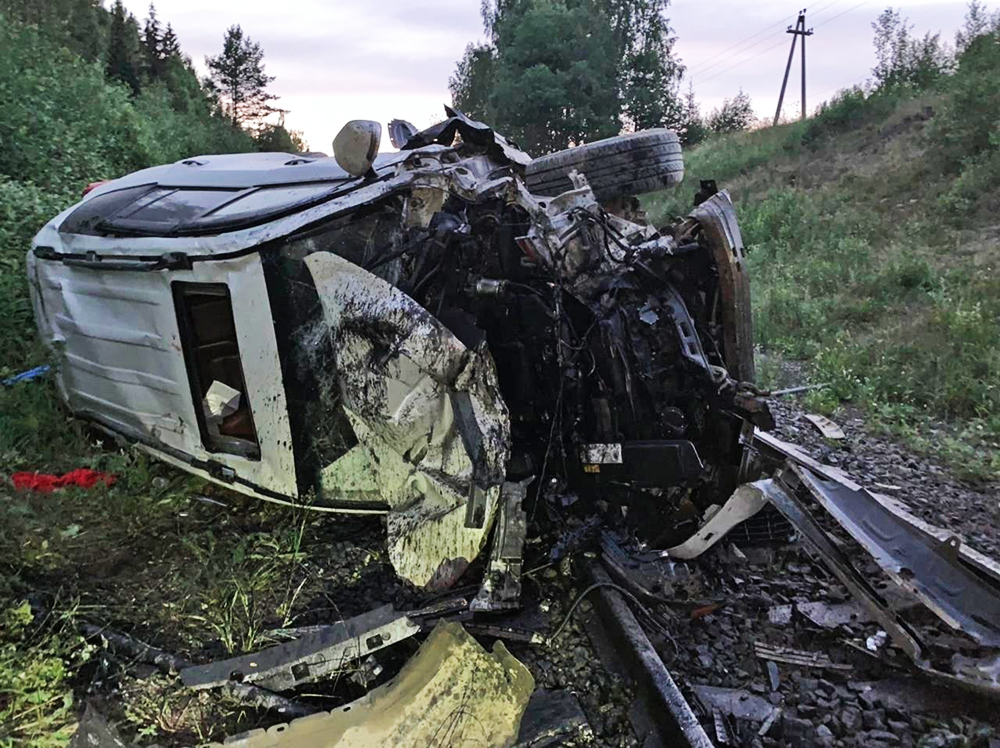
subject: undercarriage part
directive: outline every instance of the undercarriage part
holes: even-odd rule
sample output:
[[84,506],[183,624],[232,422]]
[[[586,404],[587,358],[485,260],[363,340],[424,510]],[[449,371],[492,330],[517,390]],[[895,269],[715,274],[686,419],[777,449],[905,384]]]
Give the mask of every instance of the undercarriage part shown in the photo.
[[875,560],[884,571],[902,588],[912,593],[951,627],[965,633],[984,646],[1000,646],[1000,592],[984,582],[960,563],[958,552],[961,542],[956,536],[942,542],[920,531],[882,506],[865,489],[855,490],[815,475],[800,466],[792,466],[794,472],[816,500]]
[[650,744],[683,746],[693,748],[712,748],[712,744],[666,667],[620,593],[611,588],[613,584],[605,570],[596,564],[589,567],[592,584],[601,584],[594,598],[603,635],[611,639],[615,655],[622,658],[625,666],[637,679],[638,695],[659,732],[659,736],[645,736]]
[[180,674],[183,683],[190,688],[208,688],[220,686],[232,681],[257,684],[268,689],[278,691],[290,689],[304,683],[312,682],[344,667],[350,662],[410,637],[420,630],[418,624],[402,613],[396,613],[390,604],[366,613],[303,636],[299,639],[253,653],[221,661],[185,668]]
[[601,140],[537,158],[528,163],[525,170],[525,177],[528,188],[534,193],[544,195],[557,195],[572,188],[569,172],[576,170],[585,176],[598,198],[603,200],[625,195],[634,195],[659,190],[679,184],[683,178],[683,162],[679,140],[675,132],[664,129],[656,129]]
[[535,686],[531,674],[500,642],[495,643],[490,654],[456,623],[440,623],[393,680],[349,704],[332,711],[227,738],[223,745],[242,748],[370,748],[374,746],[392,746],[398,748],[475,745],[484,748],[507,748],[516,741],[521,720]]
[[520,603],[523,550],[527,529],[527,515],[522,506],[527,494],[527,487],[531,478],[519,483],[505,483],[501,496],[490,557],[480,591],[470,604],[470,609],[474,611],[493,611],[520,607]]
[[[169,653],[152,647],[138,640],[123,634],[89,624],[83,624],[80,629],[88,639],[99,638],[107,642],[111,648],[128,654],[133,660],[153,665],[162,671],[168,673],[180,672],[191,666],[189,662]],[[250,706],[276,711],[286,717],[300,717],[316,713],[314,708],[292,701],[263,688],[245,683],[228,682],[223,685],[224,692],[231,697]]]

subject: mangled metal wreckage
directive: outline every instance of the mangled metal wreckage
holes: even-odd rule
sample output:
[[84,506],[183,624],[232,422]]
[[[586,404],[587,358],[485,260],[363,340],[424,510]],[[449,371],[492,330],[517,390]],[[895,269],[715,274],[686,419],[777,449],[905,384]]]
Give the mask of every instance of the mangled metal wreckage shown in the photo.
[[[177,466],[259,498],[333,511],[386,513],[390,558],[400,575],[419,587],[440,588],[453,584],[482,550],[499,513],[511,554],[495,548],[494,567],[515,556],[526,491],[557,489],[608,502],[652,544],[672,544],[691,532],[701,509],[724,501],[748,475],[747,429],[771,424],[766,404],[755,390],[746,274],[736,217],[727,194],[707,187],[692,215],[658,231],[644,222],[633,194],[674,184],[682,177],[680,145],[670,130],[645,131],[532,160],[486,126],[451,111],[447,120],[423,133],[393,122],[399,153],[352,157],[322,158],[268,154],[199,157],[139,172],[101,186],[41,230],[29,256],[29,274],[40,335],[58,354],[61,393],[72,410]],[[337,139],[365,138],[364,123],[351,123]]]
[[[379,155],[375,123],[349,122],[335,142],[335,158],[265,154],[200,157],[146,170],[103,185],[41,229],[28,256],[28,270],[38,330],[57,356],[60,392],[72,411],[171,464],[260,499],[325,511],[386,514],[390,560],[401,577],[430,592],[454,585],[493,536],[479,594],[413,611],[379,610],[252,656],[183,669],[182,680],[193,689],[231,683],[236,671],[244,688],[290,689],[429,627],[449,614],[517,608],[529,506],[573,511],[635,540],[663,551],[654,564],[694,558],[768,505],[791,523],[921,671],[948,683],[1000,696],[1000,565],[764,432],[774,425],[763,393],[755,389],[748,280],[739,228],[729,196],[704,181],[691,214],[659,230],[647,224],[634,195],[678,183],[684,170],[675,133],[647,130],[532,160],[486,126],[449,109],[447,120],[421,133],[398,120],[389,126],[397,153]],[[894,581],[979,647],[977,659],[932,662],[918,632],[901,620],[809,513],[810,504],[826,512]],[[624,552],[606,532],[600,535],[603,567],[641,598],[663,600],[619,563]],[[675,717],[706,739],[674,686],[675,700],[686,712]],[[335,720],[323,730],[350,730],[349,721]]]

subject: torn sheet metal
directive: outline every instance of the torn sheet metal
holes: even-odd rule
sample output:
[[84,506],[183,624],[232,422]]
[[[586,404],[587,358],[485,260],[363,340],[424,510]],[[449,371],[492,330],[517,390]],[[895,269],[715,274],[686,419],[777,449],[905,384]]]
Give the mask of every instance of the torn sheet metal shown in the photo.
[[[822,464],[803,452],[795,446],[757,429],[753,435],[754,446],[781,458],[787,458],[794,463],[807,468],[814,474],[836,482],[852,490],[861,490],[861,486],[840,469]],[[954,536],[953,532],[930,524],[913,514],[908,506],[896,499],[878,493],[870,492],[870,497],[895,516],[931,537],[943,542]],[[986,575],[1000,586],[1000,563],[963,543],[958,548],[959,558],[973,569]]]
[[[358,439],[367,478],[390,509],[387,523],[390,559],[399,574],[419,587],[440,588],[454,583],[484,546],[503,484],[509,441],[508,411],[499,392],[494,364],[484,345],[472,351],[431,314],[403,292],[360,267],[333,254],[316,253],[305,260],[317,288],[338,351],[337,374],[344,409]],[[335,496],[339,486],[351,482],[357,463],[341,465],[339,460],[323,473],[324,491]],[[481,527],[466,527],[466,504],[476,487],[486,494]],[[452,397],[455,392],[467,395],[471,418],[457,419]],[[461,431],[463,426],[479,431],[471,437],[483,446],[477,455],[470,455]]]
[[527,515],[522,506],[527,494],[529,479],[519,483],[505,482],[495,529],[490,557],[480,590],[469,609],[475,611],[501,610],[520,607],[523,550],[527,531]]
[[131,744],[126,744],[120,737],[116,729],[111,725],[104,718],[92,705],[88,703],[70,743],[68,748],[131,748]]
[[456,623],[440,623],[392,681],[349,704],[328,712],[227,738],[222,745],[243,748],[369,748],[376,746],[399,748],[425,748],[429,746],[476,746],[480,748],[509,748],[517,739],[521,720],[534,688],[531,673],[498,642],[489,653]]
[[942,543],[915,528],[887,509],[864,490],[855,490],[818,476],[799,466],[794,466],[793,470],[818,503],[861,545],[899,586],[911,592],[954,629],[961,630],[984,646],[1000,646],[1000,593],[963,566],[958,559],[959,539],[954,537]]
[[758,513],[768,502],[760,481],[739,486],[727,502],[720,508],[700,527],[696,533],[682,543],[667,550],[669,556],[681,559],[691,559],[696,558],[709,549],[737,525]]
[[420,630],[419,625],[403,613],[396,613],[390,604],[361,615],[304,635],[299,639],[253,653],[221,661],[185,668],[180,673],[181,680],[186,686],[200,689],[220,686],[232,681],[255,684],[274,691],[283,691],[305,683],[312,682],[343,668],[352,661],[408,638]]

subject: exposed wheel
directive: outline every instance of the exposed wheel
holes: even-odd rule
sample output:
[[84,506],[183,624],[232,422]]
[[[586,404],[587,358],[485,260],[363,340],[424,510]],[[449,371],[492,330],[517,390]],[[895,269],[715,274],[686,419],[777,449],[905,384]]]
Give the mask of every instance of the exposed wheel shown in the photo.
[[632,195],[655,191],[678,184],[683,178],[683,160],[678,136],[674,131],[660,128],[609,138],[533,159],[526,167],[526,183],[529,190],[536,194],[554,196],[572,188],[569,171],[576,170],[585,175],[598,198],[603,200],[625,195]]

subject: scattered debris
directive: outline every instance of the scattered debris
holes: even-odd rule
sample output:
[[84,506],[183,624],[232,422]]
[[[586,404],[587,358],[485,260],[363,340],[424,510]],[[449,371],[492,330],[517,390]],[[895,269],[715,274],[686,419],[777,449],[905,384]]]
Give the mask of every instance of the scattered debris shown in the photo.
[[958,552],[962,542],[956,535],[942,542],[917,528],[879,502],[865,489],[856,490],[816,475],[801,467],[793,466],[794,473],[817,501],[872,557],[900,587],[914,594],[949,625],[967,634],[985,646],[1000,647],[1000,596],[995,588],[964,566]]
[[771,716],[775,708],[768,700],[741,689],[733,689],[702,685],[693,685],[692,689],[699,700],[706,710],[710,712],[717,710],[738,720],[747,720],[755,722],[763,722]]
[[769,609],[768,614],[768,618],[769,622],[775,625],[786,625],[790,623],[792,619],[793,609],[793,605],[787,604],[785,605],[775,606]]
[[179,672],[183,683],[192,688],[206,688],[217,687],[231,681],[256,684],[273,691],[282,691],[316,680],[346,667],[348,663],[414,635],[420,630],[420,626],[405,614],[395,612],[390,604],[311,633],[305,633],[298,639],[250,654],[208,664],[188,667]]
[[579,738],[587,741],[593,737],[591,728],[576,696],[567,690],[559,690],[551,691],[540,688],[533,693],[521,719],[520,729],[517,740],[511,748],[543,748],[560,745],[563,739]]
[[[148,645],[134,638],[105,628],[85,623],[79,627],[86,638],[93,639],[98,638],[106,642],[111,648],[127,654],[139,661],[153,665],[165,673],[181,672],[192,665],[186,660]],[[300,717],[314,714],[317,710],[313,708],[287,699],[279,695],[253,685],[234,682],[226,682],[222,689],[231,696],[249,705],[276,711],[286,717]]]
[[754,642],[755,655],[761,660],[775,662],[779,662],[802,667],[842,671],[847,672],[853,670],[853,666],[846,663],[834,663],[826,653],[816,652],[807,652],[780,646],[774,646],[759,642]]
[[120,737],[118,733],[94,707],[88,703],[78,723],[77,729],[70,742],[70,748],[131,748]]
[[768,393],[770,397],[774,397],[787,395],[829,387],[830,383],[817,384],[791,387],[771,391]]
[[765,663],[770,685],[771,691],[777,691],[780,685],[780,680],[779,671],[776,663],[772,660],[766,660]]
[[2,380],[2,384],[6,386],[11,386],[23,381],[29,381],[47,374],[51,370],[51,365],[42,365]]
[[80,468],[59,476],[41,473],[19,472],[12,474],[11,479],[15,488],[31,490],[42,493],[49,493],[57,489],[69,486],[74,486],[89,489],[100,483],[109,488],[116,480],[116,476],[84,468]]
[[833,629],[839,626],[851,623],[864,623],[872,620],[870,614],[858,603],[853,601],[843,603],[831,604],[820,602],[799,603],[795,605],[796,610],[813,623],[822,628]]
[[878,652],[884,645],[888,639],[887,632],[880,630],[873,635],[866,638],[865,644],[867,649],[872,652]]
[[826,438],[836,440],[841,440],[846,438],[844,431],[834,422],[830,419],[824,416],[815,414],[806,414],[803,417],[815,426],[818,431]]
[[766,718],[757,732],[758,737],[762,737],[766,736],[777,719],[782,716],[783,712],[782,708],[775,708],[770,715]]
[[498,642],[488,654],[458,623],[441,622],[393,680],[349,704],[332,711],[227,738],[224,745],[230,748],[285,748],[321,745],[342,748],[381,746],[419,747],[437,745],[476,745],[485,748],[506,748],[514,743],[534,687],[531,673]]

